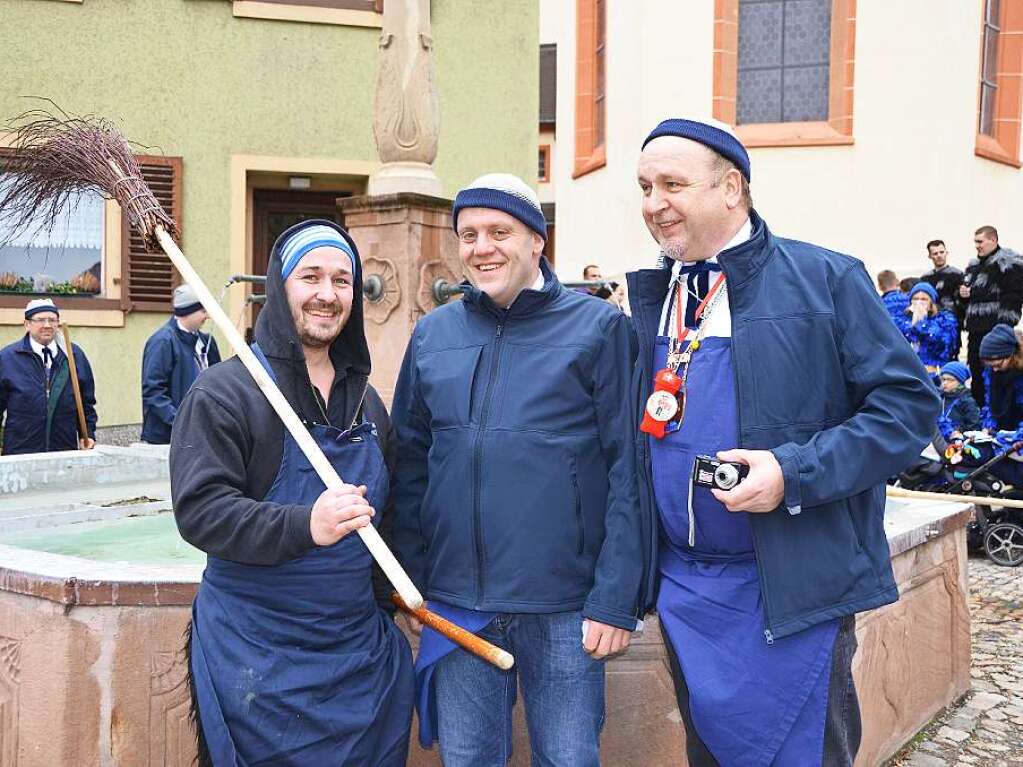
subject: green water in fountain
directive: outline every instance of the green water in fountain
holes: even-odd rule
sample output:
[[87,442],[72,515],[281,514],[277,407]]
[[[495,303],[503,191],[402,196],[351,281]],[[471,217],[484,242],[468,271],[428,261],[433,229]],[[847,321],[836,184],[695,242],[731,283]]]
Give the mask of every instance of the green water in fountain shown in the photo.
[[0,533],[0,544],[49,553],[59,554],[106,562],[159,565],[205,564],[205,554],[184,541],[178,533],[172,513],[161,513],[155,515],[139,516],[99,522],[89,522],[56,526],[8,534]]

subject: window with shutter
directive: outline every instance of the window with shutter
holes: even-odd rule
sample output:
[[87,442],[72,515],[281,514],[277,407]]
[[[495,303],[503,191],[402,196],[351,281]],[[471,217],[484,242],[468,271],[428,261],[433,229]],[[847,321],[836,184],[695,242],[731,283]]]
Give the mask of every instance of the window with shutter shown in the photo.
[[[170,311],[172,292],[180,280],[169,259],[163,252],[147,252],[141,237],[129,228],[126,219],[124,225],[122,264],[122,306],[125,310],[164,312]],[[174,218],[180,233],[182,230],[182,161],[181,157],[137,156],[143,177],[163,208]]]
[[983,10],[980,60],[977,129],[975,153],[979,156],[1020,168],[1020,121],[1023,110],[1021,79],[1023,67],[1023,3],[1000,0],[983,0]]

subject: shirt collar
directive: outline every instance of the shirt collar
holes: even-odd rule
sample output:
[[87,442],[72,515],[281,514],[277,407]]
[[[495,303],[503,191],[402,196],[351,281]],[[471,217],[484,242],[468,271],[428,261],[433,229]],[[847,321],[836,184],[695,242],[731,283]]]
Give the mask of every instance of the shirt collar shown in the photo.
[[[43,356],[42,351],[44,346],[36,341],[30,336],[29,337],[30,345],[34,353],[41,357]],[[45,348],[49,348],[53,357],[57,357],[58,348],[55,340],[49,343]]]
[[[707,260],[710,263],[717,263],[717,256],[722,252],[737,246],[745,242],[750,239],[752,232],[752,223],[749,217],[736,233],[726,245],[717,252],[719,253]],[[691,262],[676,261],[673,265],[672,270],[672,278],[676,279],[680,273],[681,269]]]

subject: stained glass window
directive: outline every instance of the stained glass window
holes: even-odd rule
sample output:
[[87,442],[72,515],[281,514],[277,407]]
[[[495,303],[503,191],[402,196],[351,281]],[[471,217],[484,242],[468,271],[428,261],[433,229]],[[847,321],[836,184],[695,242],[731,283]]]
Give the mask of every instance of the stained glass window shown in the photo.
[[828,120],[829,100],[831,21],[832,0],[739,0],[737,112],[737,124],[769,123]]

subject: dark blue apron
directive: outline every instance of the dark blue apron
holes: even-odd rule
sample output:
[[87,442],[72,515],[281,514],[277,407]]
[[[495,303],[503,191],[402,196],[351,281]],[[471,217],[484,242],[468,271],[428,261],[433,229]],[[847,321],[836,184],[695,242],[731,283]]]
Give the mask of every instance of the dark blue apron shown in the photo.
[[[657,612],[677,655],[690,693],[690,711],[696,732],[722,767],[784,765],[803,767],[821,763],[832,649],[837,629],[837,620],[767,643],[760,586],[748,513],[727,511],[705,487],[693,487],[692,515],[688,505],[690,476],[695,456],[734,448],[738,445],[736,400],[729,338],[707,337],[693,356],[689,374],[690,387],[682,427],[661,440],[650,437],[652,471],[661,524],[659,563],[660,583]],[[661,335],[655,345],[653,370],[665,367],[668,338]]]
[[[419,727],[419,743],[425,748],[431,748],[438,739],[439,732],[435,689],[433,677],[438,663],[451,652],[457,650],[458,646],[442,635],[424,625],[415,664],[416,704]],[[434,612],[472,633],[480,632],[493,621],[498,613],[471,610],[431,600],[427,606]],[[510,733],[505,752],[511,753]]]
[[[215,766],[290,765],[312,767],[344,765],[397,767],[405,765],[414,691],[410,648],[393,621],[375,602],[371,581],[371,555],[357,534],[348,535],[330,547],[316,547],[300,557],[276,566],[252,566],[210,556],[193,608],[191,672],[198,700],[202,729]],[[382,509],[387,498],[389,479],[373,424],[364,421],[348,431],[316,424],[310,431],[332,465],[347,482],[367,485],[367,499],[377,509]],[[326,488],[291,436],[285,432],[282,464],[264,500],[289,504],[312,504]],[[273,374],[263,355],[254,347],[265,367]]]

